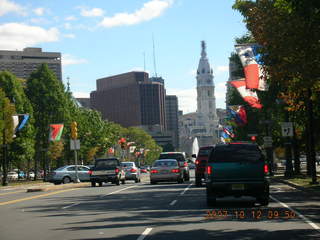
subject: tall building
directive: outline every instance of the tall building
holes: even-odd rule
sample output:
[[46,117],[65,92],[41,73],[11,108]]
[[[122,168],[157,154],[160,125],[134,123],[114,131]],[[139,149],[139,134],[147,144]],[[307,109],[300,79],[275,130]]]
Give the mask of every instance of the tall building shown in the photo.
[[[213,72],[210,66],[208,58],[207,59],[206,45],[203,40],[201,43],[201,55],[198,66],[196,79],[197,81],[197,109],[196,113],[191,113],[184,115],[180,117],[180,125],[181,129],[180,134],[180,143],[185,142],[189,144],[196,136],[200,146],[205,146],[215,144],[218,140],[218,128],[219,120],[217,115],[216,106],[215,96],[214,92],[215,88],[213,80]],[[181,147],[187,152],[190,147],[186,145]]]
[[104,119],[118,123],[125,127],[135,126],[139,127],[158,126],[160,130],[164,130],[166,128],[165,115],[165,92],[163,84],[150,81],[148,73],[144,72],[137,72],[135,71],[99,79],[97,81],[97,90],[90,93],[90,106],[95,109],[101,112]]
[[21,51],[14,51],[0,50],[0,72],[5,70],[9,71],[18,77],[21,78],[27,79],[33,71],[35,71],[40,65],[44,63],[48,64],[49,68],[56,74],[57,79],[62,81],[61,58],[61,53],[55,52],[42,52],[42,48],[26,48]]
[[173,145],[177,150],[179,147],[179,135],[178,116],[178,100],[177,96],[173,95],[166,95],[165,100],[166,119],[167,131],[171,132],[172,135]]

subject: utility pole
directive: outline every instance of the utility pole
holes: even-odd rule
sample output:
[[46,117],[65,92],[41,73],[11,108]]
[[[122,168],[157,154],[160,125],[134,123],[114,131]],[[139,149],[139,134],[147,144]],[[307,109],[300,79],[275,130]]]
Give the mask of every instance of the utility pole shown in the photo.
[[80,183],[80,180],[78,175],[78,171],[77,154],[77,139],[78,135],[77,122],[73,121],[71,124],[71,136],[73,143],[74,150],[75,166],[75,181],[76,183]]
[[8,172],[7,165],[8,167],[7,160],[7,148],[6,139],[5,122],[5,112],[3,108],[3,120],[4,124],[3,131],[3,145],[2,143],[3,151],[3,165],[2,163],[3,169],[3,173],[2,184],[3,186],[7,186],[8,184],[7,173]]

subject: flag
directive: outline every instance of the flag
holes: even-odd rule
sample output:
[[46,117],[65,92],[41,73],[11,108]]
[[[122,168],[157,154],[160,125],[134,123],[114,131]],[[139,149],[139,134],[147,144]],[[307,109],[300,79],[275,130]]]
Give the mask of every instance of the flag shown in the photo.
[[231,139],[228,134],[223,131],[220,131],[220,138],[221,142],[226,143],[231,142]]
[[17,132],[21,130],[26,124],[28,122],[29,116],[28,114],[19,114],[17,115],[13,115],[12,118],[13,118],[14,132]]
[[261,91],[266,91],[267,89],[266,82],[266,78],[264,73],[263,66],[262,57],[260,53],[258,53],[258,48],[259,50],[260,46],[256,44],[243,44],[239,45],[235,45],[235,48],[240,59],[243,67],[244,69],[246,85],[246,88],[251,89],[257,89]]
[[223,128],[223,132],[227,134],[230,138],[234,138],[235,136],[233,132],[232,126],[226,126]]
[[261,109],[262,107],[262,106],[259,101],[257,94],[253,91],[249,89],[246,89],[245,82],[246,81],[241,80],[237,80],[235,81],[230,81],[230,84],[236,88],[242,97],[251,107]]
[[227,109],[228,112],[231,117],[232,118],[233,118],[238,125],[242,126],[246,124],[247,124],[247,116],[246,111],[244,107],[245,106],[237,105],[231,105],[233,106],[228,106]]
[[60,141],[63,130],[64,125],[62,124],[50,124],[49,141]]

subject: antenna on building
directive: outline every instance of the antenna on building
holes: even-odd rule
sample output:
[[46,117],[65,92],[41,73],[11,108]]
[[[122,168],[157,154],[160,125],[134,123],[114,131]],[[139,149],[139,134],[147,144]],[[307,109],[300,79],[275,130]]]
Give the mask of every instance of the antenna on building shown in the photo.
[[154,35],[152,34],[153,48],[153,56],[154,70],[155,77],[157,77],[156,61],[155,54],[155,48],[154,39]]

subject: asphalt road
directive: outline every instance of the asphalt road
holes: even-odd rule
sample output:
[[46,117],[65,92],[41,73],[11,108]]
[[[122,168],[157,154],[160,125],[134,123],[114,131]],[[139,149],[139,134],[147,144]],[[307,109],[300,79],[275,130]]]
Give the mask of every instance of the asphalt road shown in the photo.
[[22,189],[14,189],[0,190],[0,240],[38,239],[53,240],[65,239],[76,240],[99,239],[147,240],[204,239],[320,239],[320,199],[303,193],[286,185],[278,183],[273,183],[271,189],[272,200],[268,207],[262,207],[252,202],[250,198],[242,199],[227,198],[219,200],[217,206],[213,208],[208,208],[205,199],[205,187],[197,188],[192,183],[193,177],[190,182],[179,184],[166,183],[151,185],[147,182],[136,184],[128,180],[127,184],[118,186],[107,184],[102,187],[91,187],[28,193]]

